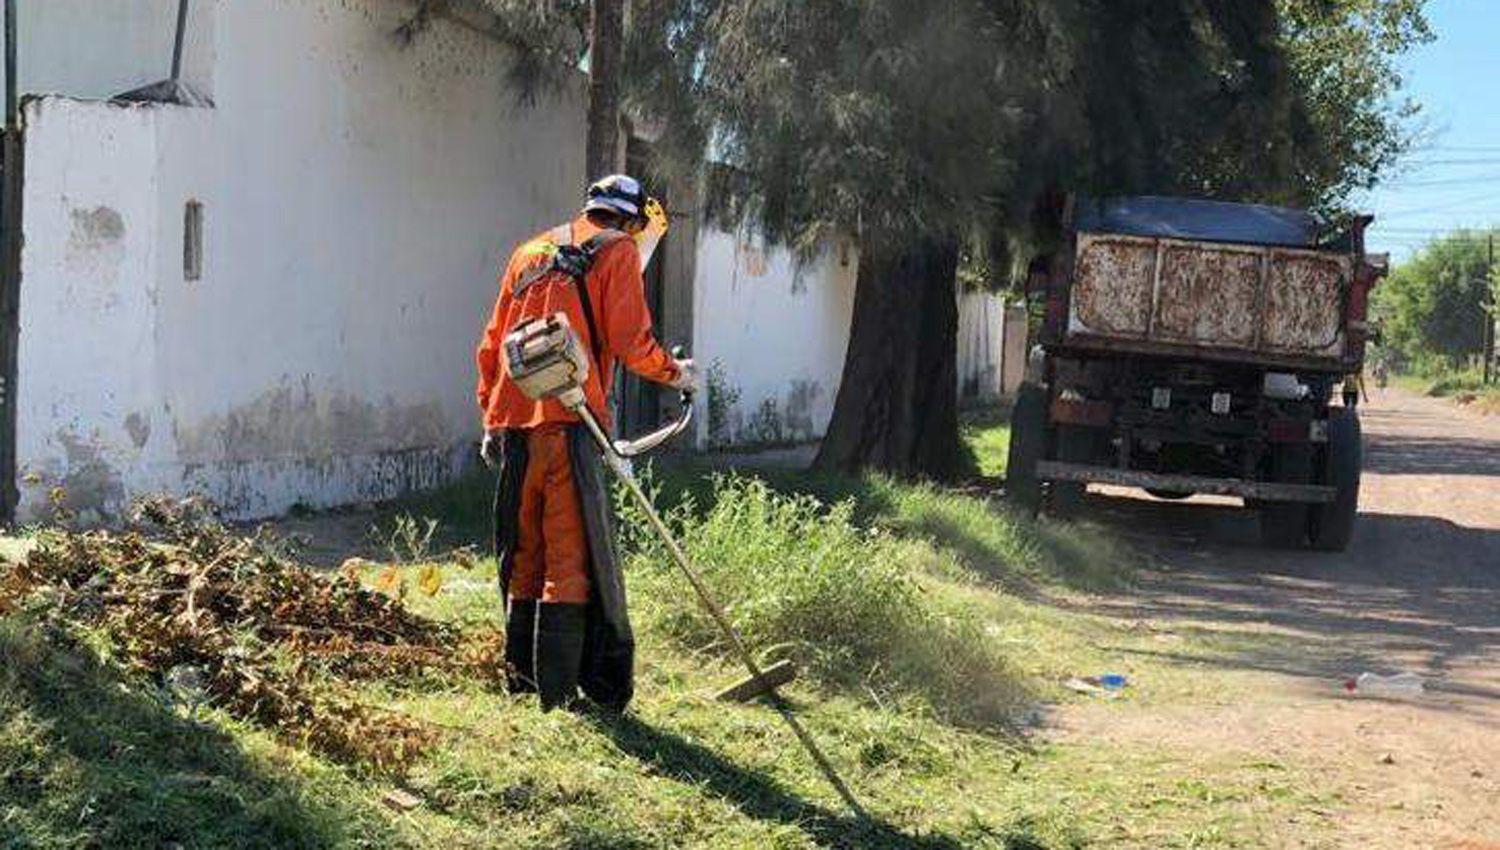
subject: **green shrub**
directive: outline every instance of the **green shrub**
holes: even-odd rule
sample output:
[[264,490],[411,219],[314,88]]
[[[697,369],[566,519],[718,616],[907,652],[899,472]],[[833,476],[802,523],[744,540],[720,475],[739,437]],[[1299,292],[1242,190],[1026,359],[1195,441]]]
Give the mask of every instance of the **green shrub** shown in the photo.
[[1427,390],[1427,395],[1435,397],[1447,397],[1467,393],[1478,393],[1486,390],[1481,370],[1476,369],[1462,371],[1450,372],[1431,376],[1433,380]]
[[[919,699],[938,717],[981,727],[1002,727],[1024,700],[1024,691],[974,613],[959,605],[944,605],[940,588],[926,578],[925,561],[942,561],[946,556],[923,541],[901,541],[885,532],[865,530],[854,523],[852,500],[828,507],[812,497],[781,495],[759,480],[731,476],[715,478],[711,505],[700,514],[690,498],[668,513],[689,556],[754,651],[769,648],[798,657],[823,685],[878,699]],[[729,655],[723,638],[659,543],[648,534],[636,507],[621,502],[621,523],[633,585],[633,600],[648,625],[693,648]]]

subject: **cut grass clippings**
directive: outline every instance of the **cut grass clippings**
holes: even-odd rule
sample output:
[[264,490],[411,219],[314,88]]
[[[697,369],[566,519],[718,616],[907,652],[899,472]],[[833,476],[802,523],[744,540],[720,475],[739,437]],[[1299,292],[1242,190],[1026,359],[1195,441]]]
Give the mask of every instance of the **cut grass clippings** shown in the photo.
[[19,612],[97,646],[126,669],[187,703],[209,702],[334,759],[365,764],[382,771],[399,771],[435,741],[435,733],[415,719],[366,704],[354,695],[351,683],[380,679],[413,683],[431,676],[472,676],[496,686],[502,679],[503,636],[497,632],[466,633],[450,625],[415,616],[394,598],[362,588],[356,575],[315,573],[288,559],[272,538],[231,534],[197,502],[162,500],[143,502],[137,516],[150,524],[151,536],[141,531],[42,531],[26,559],[0,566],[0,614]]

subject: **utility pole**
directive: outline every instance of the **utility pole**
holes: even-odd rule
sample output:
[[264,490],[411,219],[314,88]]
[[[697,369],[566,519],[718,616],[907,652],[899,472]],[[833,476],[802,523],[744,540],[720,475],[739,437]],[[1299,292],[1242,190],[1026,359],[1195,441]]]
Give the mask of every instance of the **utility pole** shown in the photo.
[[16,127],[18,103],[17,65],[16,22],[16,0],[4,0],[4,63],[6,78],[5,103],[5,129],[8,133]]
[[3,133],[0,137],[0,523],[9,524],[14,521],[19,495],[17,487],[17,404],[21,227],[22,147],[19,108],[17,9],[18,0],[3,0],[4,69],[5,73],[5,109]]
[[1495,259],[1495,232],[1493,226],[1488,232],[1488,259],[1481,300],[1484,325],[1484,332],[1482,338],[1482,379],[1486,386],[1492,382],[1495,356],[1496,306],[1494,295],[1497,282],[1493,279],[1496,274]]

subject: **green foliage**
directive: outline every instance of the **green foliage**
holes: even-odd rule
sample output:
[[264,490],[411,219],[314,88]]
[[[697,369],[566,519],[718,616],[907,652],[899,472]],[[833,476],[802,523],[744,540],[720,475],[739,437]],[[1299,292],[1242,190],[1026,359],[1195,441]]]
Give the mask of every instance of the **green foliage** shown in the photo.
[[1482,353],[1486,298],[1493,302],[1496,286],[1492,281],[1496,275],[1488,267],[1486,232],[1461,231],[1436,240],[1397,268],[1374,291],[1375,314],[1382,325],[1383,350],[1394,365],[1413,372],[1431,374],[1461,367],[1469,358]]
[[[518,98],[523,104],[536,105],[539,94],[557,91],[574,77],[587,52],[590,0],[477,0],[491,13],[486,28],[489,34],[512,47],[507,74]],[[409,39],[426,26],[431,9],[447,7],[449,0],[423,0],[413,21],[404,27]]]
[[725,368],[721,360],[715,359],[708,369],[706,379],[706,403],[707,409],[708,443],[711,449],[730,445],[735,439],[732,415],[741,397],[740,390],[730,382]]
[[786,430],[779,403],[775,397],[766,397],[761,403],[747,425],[747,430],[753,443],[757,445],[772,446],[784,444],[787,440]]
[[829,228],[902,240],[967,237],[991,266],[1007,265],[1005,245],[984,248],[994,234],[1044,236],[1031,219],[1038,201],[1058,191],[1183,193],[1330,207],[1351,188],[1368,185],[1406,147],[1408,108],[1391,103],[1400,83],[1393,58],[1430,36],[1418,0],[1259,0],[1219,4],[1133,0],[953,0],[919,4],[882,0],[642,0],[632,40],[631,81],[634,107],[664,126],[663,157],[696,160],[704,154],[733,168],[714,171],[714,193],[728,218],[753,221],[774,238],[810,247]]
[[[918,694],[936,716],[980,726],[1002,726],[1015,712],[1025,694],[978,620],[963,611],[945,610],[925,593],[913,562],[932,555],[884,533],[861,530],[852,520],[854,505],[848,501],[827,509],[812,497],[779,495],[762,481],[730,477],[716,480],[710,508],[700,517],[689,500],[671,515],[688,555],[732,613],[732,618],[752,647],[778,647],[802,658],[823,682],[891,698]],[[722,636],[697,600],[680,591],[683,581],[658,540],[643,534],[634,538],[631,556],[641,594],[672,602],[658,610],[658,626],[693,647],[724,647]],[[644,523],[633,508],[622,506],[622,522],[633,527]]]
[[[737,220],[752,220],[777,239],[810,247],[829,229],[896,236],[969,236],[986,262],[1006,273],[1009,242],[1032,233],[1035,202],[1055,191],[1187,193],[1335,208],[1350,189],[1370,186],[1410,146],[1409,121],[1416,107],[1397,98],[1402,82],[1395,60],[1413,45],[1432,39],[1421,0],[1263,0],[1214,4],[1179,0],[958,0],[918,3],[880,0],[633,0],[626,46],[626,101],[631,112],[662,129],[652,170],[660,176],[696,176],[705,157],[733,168],[713,171],[719,213]],[[587,51],[588,0],[484,0],[491,32],[516,48],[509,73],[526,100],[572,75]],[[412,39],[445,4],[427,1],[402,31]],[[987,250],[995,232],[1009,235]]]
[[961,423],[962,436],[974,455],[977,469],[982,476],[996,479],[1004,477],[1011,437],[1008,412],[992,408],[968,412]]
[[1288,130],[1299,138],[1296,166],[1311,196],[1300,200],[1325,208],[1336,204],[1348,189],[1369,187],[1412,146],[1410,121],[1418,112],[1416,103],[1396,100],[1403,81],[1394,60],[1415,45],[1432,41],[1433,35],[1423,15],[1424,0],[1280,0],[1283,39],[1289,56],[1289,68],[1302,109]]
[[1448,397],[1470,393],[1477,393],[1487,390],[1482,374],[1479,370],[1466,370],[1442,375],[1432,382],[1425,392],[1429,395],[1435,397]]
[[385,523],[378,523],[370,529],[375,542],[383,547],[394,563],[423,563],[428,561],[433,553],[433,540],[439,528],[439,521],[431,517],[419,517],[407,512],[400,512],[393,516]]

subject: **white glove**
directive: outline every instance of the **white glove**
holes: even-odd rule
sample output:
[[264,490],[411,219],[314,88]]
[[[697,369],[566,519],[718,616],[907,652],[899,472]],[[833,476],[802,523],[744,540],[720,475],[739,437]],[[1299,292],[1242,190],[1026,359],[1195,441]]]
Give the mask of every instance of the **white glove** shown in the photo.
[[698,375],[697,369],[694,359],[677,359],[675,363],[677,370],[677,377],[667,385],[680,391],[691,391],[696,387]]
[[480,456],[487,468],[496,469],[502,460],[502,447],[503,443],[501,432],[497,431],[487,431],[483,436],[479,449]]

